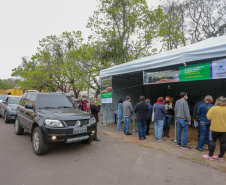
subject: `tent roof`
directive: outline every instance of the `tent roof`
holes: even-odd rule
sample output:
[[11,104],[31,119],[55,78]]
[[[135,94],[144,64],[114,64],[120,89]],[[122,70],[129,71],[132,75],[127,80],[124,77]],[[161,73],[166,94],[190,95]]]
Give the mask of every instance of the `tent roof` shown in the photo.
[[223,36],[219,37],[215,37],[208,39],[202,41],[194,44],[162,53],[146,57],[136,60],[122,64],[106,69],[100,71],[100,77],[104,77],[116,75],[120,74],[124,74],[133,72],[142,71],[149,69],[153,69],[162,67],[175,65],[194,61],[221,57],[226,56],[226,36]]

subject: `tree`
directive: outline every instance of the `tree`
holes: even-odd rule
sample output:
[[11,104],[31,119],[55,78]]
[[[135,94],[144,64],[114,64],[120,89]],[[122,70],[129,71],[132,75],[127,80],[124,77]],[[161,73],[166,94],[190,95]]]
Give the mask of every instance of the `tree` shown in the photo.
[[98,40],[104,42],[106,45],[107,43],[109,60],[114,64],[119,64],[127,62],[141,57],[142,56],[146,56],[150,54],[150,47],[153,40],[150,35],[150,33],[146,33],[145,29],[150,22],[147,19],[149,15],[149,10],[145,0],[99,0],[98,10],[94,12],[93,17],[90,17],[87,27],[91,28],[94,33],[92,39]]
[[0,89],[10,89],[14,88],[13,84],[8,80],[1,80],[0,78]]
[[[38,52],[35,55],[34,54],[29,62],[25,57],[22,63],[19,67],[14,69],[12,75],[19,77],[21,79],[19,83],[21,87],[27,88],[35,87],[37,88],[41,86],[47,88],[51,91],[56,91],[59,89],[63,92],[67,92],[67,89],[71,86],[73,87],[75,94],[79,95],[78,94],[81,89],[84,88],[84,75],[80,76],[78,72],[82,65],[81,61],[78,65],[70,53],[78,52],[83,40],[82,35],[80,31],[76,32],[64,32],[58,36],[48,36],[39,42]],[[80,81],[83,82],[83,85],[80,84]]]
[[189,27],[188,32],[191,38],[190,37],[191,43],[193,43],[198,42],[205,39],[213,37],[221,36],[226,34],[226,1],[224,0],[186,0],[186,4],[187,14],[189,18],[188,23]]
[[178,47],[185,46],[186,44],[186,40],[185,36],[186,32],[185,17],[185,9],[184,4],[178,1],[172,0],[174,1],[166,0],[162,4],[161,6],[165,14],[165,18],[162,21],[162,22],[160,26],[160,35],[162,44],[162,48],[160,51],[161,53],[162,49],[167,50],[177,49]]
[[22,60],[22,64],[16,68],[13,69],[11,75],[18,78],[16,81],[18,84],[20,88],[29,89],[35,89],[46,88],[45,83],[44,85],[43,80],[45,77],[45,73],[44,75],[39,67],[38,69],[38,63],[33,60],[29,60],[28,57],[23,57]]

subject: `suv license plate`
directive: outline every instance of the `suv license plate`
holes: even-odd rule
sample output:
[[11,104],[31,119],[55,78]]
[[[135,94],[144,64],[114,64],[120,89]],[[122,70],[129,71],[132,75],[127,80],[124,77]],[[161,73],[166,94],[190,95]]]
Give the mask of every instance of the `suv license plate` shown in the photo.
[[87,128],[85,127],[83,128],[74,128],[73,133],[75,134],[87,132]]

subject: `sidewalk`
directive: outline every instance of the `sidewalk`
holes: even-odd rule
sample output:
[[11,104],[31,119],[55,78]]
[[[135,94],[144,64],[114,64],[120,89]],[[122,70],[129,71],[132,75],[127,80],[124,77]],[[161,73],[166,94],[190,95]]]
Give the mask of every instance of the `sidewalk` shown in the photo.
[[[212,167],[221,171],[226,172],[226,158],[224,155],[224,162],[221,162],[217,160],[212,161],[204,159],[202,156],[208,154],[208,146],[206,145],[204,146],[204,150],[201,152],[197,150],[196,149],[198,141],[198,131],[197,129],[193,127],[189,127],[188,138],[188,146],[191,147],[191,150],[184,150],[179,147],[178,148],[176,144],[177,143],[170,141],[174,139],[174,125],[171,125],[170,130],[170,138],[164,137],[164,141],[163,142],[159,142],[155,141],[154,132],[154,127],[153,123],[151,123],[150,128],[150,135],[146,136],[147,140],[138,140],[138,132],[132,132],[133,128],[131,123],[130,128],[130,130],[131,136],[124,135],[124,131],[118,131],[116,128],[116,124],[112,123],[108,123],[108,126],[105,126],[100,123],[98,123],[98,134],[108,135],[108,136],[122,140],[127,141],[125,142],[133,143],[142,147],[157,149],[178,157],[191,160],[195,162],[197,162],[207,166],[208,167]],[[219,142],[217,142],[216,145],[216,149],[214,154],[217,155],[219,154]],[[122,127],[123,129],[123,125],[122,123]],[[137,131],[137,127],[135,130]]]

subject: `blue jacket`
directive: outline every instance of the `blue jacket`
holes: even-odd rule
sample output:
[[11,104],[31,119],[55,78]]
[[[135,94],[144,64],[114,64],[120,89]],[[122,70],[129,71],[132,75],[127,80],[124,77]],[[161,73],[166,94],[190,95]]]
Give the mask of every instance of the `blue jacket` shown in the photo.
[[211,121],[207,119],[206,115],[209,109],[213,106],[215,105],[211,104],[208,104],[204,103],[200,105],[197,111],[197,115],[201,116],[200,117],[200,121],[206,122],[210,123]]
[[122,111],[123,104],[121,103],[119,103],[118,106],[117,118],[120,119],[124,118],[123,117],[123,109]]
[[148,107],[148,110],[147,119],[151,119],[152,115],[153,107],[150,103],[147,103]]
[[167,115],[167,110],[166,110],[164,105],[162,104],[154,104],[153,110],[154,112],[154,120],[164,120],[165,118],[166,113]]

